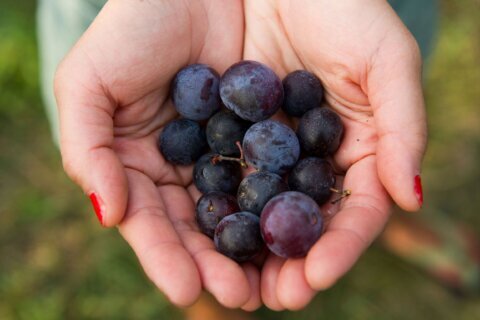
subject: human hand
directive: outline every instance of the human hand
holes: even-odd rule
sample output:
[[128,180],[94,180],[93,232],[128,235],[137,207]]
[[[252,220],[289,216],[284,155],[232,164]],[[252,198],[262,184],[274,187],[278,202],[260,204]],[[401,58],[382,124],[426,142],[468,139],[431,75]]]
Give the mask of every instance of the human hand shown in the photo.
[[259,283],[259,271],[249,263],[241,266],[215,251],[212,241],[197,231],[194,220],[194,194],[192,185],[191,168],[173,166],[165,161],[156,147],[156,140],[162,127],[177,115],[168,96],[170,83],[176,72],[185,65],[197,62],[209,64],[221,73],[232,64],[241,59],[243,40],[243,10],[241,1],[124,1],[109,1],[91,26],[59,67],[55,82],[61,128],[61,150],[65,170],[82,188],[84,192],[98,199],[101,223],[107,227],[118,225],[121,233],[134,250],[147,275],[174,304],[181,306],[189,305],[197,299],[203,287],[214,295],[219,302],[229,307],[257,308],[260,304]]
[[283,259],[270,254],[263,267],[261,275],[261,294],[263,302],[270,308],[275,310],[303,308],[313,297],[317,291],[328,288],[347,272],[380,232],[388,220],[391,203],[389,196],[402,208],[409,211],[419,210],[422,202],[419,179],[420,167],[426,143],[426,117],[424,109],[421,82],[421,58],[416,42],[385,0],[360,1],[356,0],[268,1],[247,0],[244,4],[246,26],[244,58],[261,61],[273,68],[282,77],[294,70],[305,69],[315,73],[325,86],[327,105],[341,115],[345,128],[345,137],[333,160],[337,169],[345,173],[343,188],[352,190],[352,195],[342,201],[338,207],[324,209],[338,211],[330,221],[326,231],[304,259]]

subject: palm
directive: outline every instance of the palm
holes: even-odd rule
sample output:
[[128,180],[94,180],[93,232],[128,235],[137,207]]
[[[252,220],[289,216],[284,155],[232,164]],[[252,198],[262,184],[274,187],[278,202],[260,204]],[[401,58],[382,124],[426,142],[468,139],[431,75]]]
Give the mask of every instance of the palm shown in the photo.
[[[246,303],[251,294],[246,274],[254,273],[254,268],[247,266],[243,269],[232,261],[217,253],[210,239],[198,232],[194,219],[194,202],[199,195],[191,184],[191,168],[173,166],[164,160],[156,146],[158,131],[176,115],[168,96],[169,85],[174,74],[182,67],[188,64],[199,62],[211,65],[220,72],[241,57],[241,17],[236,16],[238,2],[227,7],[205,2],[196,8],[188,8],[194,11],[183,20],[177,17],[168,28],[176,33],[163,38],[164,29],[150,31],[140,37],[148,40],[148,48],[153,48],[151,53],[140,50],[134,45],[131,54],[132,59],[141,51],[143,63],[134,73],[140,76],[132,86],[131,75],[126,75],[125,82],[117,80],[111,90],[115,91],[118,87],[117,101],[120,106],[115,113],[113,147],[126,169],[129,193],[126,215],[120,224],[120,231],[136,252],[146,272],[155,283],[174,301],[185,300],[185,295],[195,298],[202,286],[214,294],[223,304],[233,307],[238,307]],[[151,67],[158,63],[158,59],[165,56],[174,58],[153,73]],[[168,54],[164,49],[171,43],[177,43]],[[126,66],[135,65],[129,56],[125,62]],[[208,25],[215,25],[217,29],[208,29],[203,26],[206,21]],[[213,11],[211,6],[218,6]]]

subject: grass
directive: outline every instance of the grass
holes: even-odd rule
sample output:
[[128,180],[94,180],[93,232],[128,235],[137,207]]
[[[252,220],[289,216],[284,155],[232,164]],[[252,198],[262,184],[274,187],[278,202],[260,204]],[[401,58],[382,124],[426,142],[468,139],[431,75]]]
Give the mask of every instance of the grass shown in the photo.
[[[35,41],[34,2],[4,0],[0,6],[0,319],[182,319],[182,312],[171,306],[145,277],[132,252],[116,231],[99,228],[88,202],[77,187],[70,182],[63,172],[58,152],[53,144],[39,94],[37,52]],[[480,202],[477,197],[480,193],[480,117],[478,112],[480,73],[480,2],[473,0],[443,1],[438,44],[429,64],[425,91],[429,116],[430,142],[424,165],[425,202],[424,219],[435,219],[440,216],[450,223],[463,221],[480,235]],[[322,293],[303,311],[277,313],[262,309],[253,315],[260,319],[480,319],[480,299],[477,294],[461,298],[446,290],[423,272],[375,244],[362,258],[352,271],[332,289]]]

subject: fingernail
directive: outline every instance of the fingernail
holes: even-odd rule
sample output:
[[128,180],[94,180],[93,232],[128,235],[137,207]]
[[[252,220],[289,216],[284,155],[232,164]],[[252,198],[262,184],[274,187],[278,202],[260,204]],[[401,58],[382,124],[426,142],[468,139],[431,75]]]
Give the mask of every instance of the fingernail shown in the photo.
[[95,193],[91,193],[89,196],[90,199],[96,215],[101,225],[103,226],[103,225],[104,205],[100,197]]
[[420,175],[416,175],[414,179],[414,191],[417,198],[418,204],[419,202],[420,208],[423,204],[423,193],[421,179]]

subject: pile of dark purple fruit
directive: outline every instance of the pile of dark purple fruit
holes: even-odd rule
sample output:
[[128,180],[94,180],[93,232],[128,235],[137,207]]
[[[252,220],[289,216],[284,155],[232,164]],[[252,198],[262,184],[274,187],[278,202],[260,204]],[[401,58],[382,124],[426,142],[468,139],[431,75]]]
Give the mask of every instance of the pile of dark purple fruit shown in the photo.
[[[238,262],[251,260],[264,250],[264,242],[275,255],[288,258],[303,257],[322,234],[324,227],[324,218],[319,207],[330,200],[336,180],[332,165],[325,159],[338,149],[343,133],[343,125],[338,115],[329,109],[321,107],[323,88],[319,79],[308,71],[296,71],[289,74],[282,82],[274,72],[263,64],[253,61],[242,61],[233,65],[221,76],[209,66],[201,64],[190,65],[179,71],[172,84],[172,99],[176,109],[182,117],[167,124],[158,140],[159,149],[167,161],[177,165],[188,165],[194,163],[193,182],[203,196],[198,200],[196,208],[196,220],[201,231],[214,240],[217,250]],[[278,121],[270,119],[281,107],[288,116],[300,117],[296,133],[288,126]],[[249,166],[257,170],[242,179],[244,169]]]

